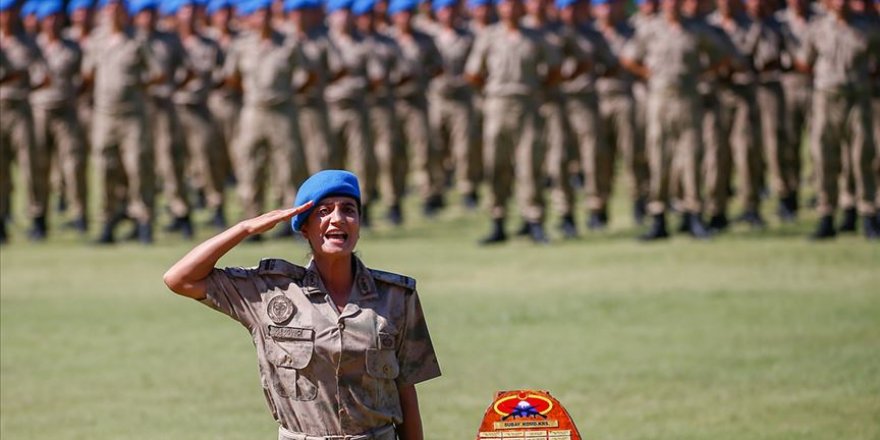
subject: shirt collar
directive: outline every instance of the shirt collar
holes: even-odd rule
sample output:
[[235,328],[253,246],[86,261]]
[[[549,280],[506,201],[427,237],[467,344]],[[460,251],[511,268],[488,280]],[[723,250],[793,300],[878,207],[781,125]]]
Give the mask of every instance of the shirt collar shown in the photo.
[[[361,300],[374,299],[377,295],[377,288],[370,272],[359,258],[353,256],[355,263],[355,270],[351,296],[349,298],[349,303],[355,303]],[[309,295],[322,294],[326,294],[326,289],[324,286],[317,268],[315,261],[311,260],[307,266],[307,270],[302,282],[302,287],[305,294]]]

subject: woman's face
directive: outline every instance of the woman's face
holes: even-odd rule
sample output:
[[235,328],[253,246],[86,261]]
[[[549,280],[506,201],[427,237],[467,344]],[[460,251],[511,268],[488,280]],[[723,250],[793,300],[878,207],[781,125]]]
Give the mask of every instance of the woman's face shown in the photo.
[[353,198],[344,197],[330,197],[320,200],[302,227],[302,233],[309,242],[315,258],[347,256],[353,253],[359,238],[360,215],[357,203]]

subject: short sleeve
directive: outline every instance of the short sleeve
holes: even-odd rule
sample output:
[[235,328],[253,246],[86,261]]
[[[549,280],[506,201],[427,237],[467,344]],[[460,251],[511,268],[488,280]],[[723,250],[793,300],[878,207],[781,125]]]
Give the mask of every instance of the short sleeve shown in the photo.
[[645,32],[637,32],[633,38],[626,42],[621,52],[621,58],[631,60],[638,62],[642,62],[646,54],[645,39]]
[[417,293],[413,292],[406,298],[406,315],[401,344],[397,354],[400,370],[397,380],[398,385],[414,385],[440,376],[441,372]]
[[468,58],[465,65],[465,73],[472,76],[482,76],[485,72],[486,56],[489,42],[485,32],[477,37],[474,43],[473,49]]
[[256,307],[262,300],[260,292],[255,283],[257,275],[255,269],[235,268],[217,269],[215,268],[206,280],[207,284],[206,297],[202,303],[229,316],[248,328],[252,328],[257,321]]

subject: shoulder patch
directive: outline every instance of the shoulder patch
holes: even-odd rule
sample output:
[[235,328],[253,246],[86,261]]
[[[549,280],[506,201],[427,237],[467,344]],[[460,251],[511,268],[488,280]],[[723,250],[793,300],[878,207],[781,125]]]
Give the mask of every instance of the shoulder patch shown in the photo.
[[406,276],[374,269],[369,269],[372,276],[375,281],[381,282],[398,286],[410,290],[415,290],[416,286],[416,280]]
[[255,268],[233,267],[228,267],[223,270],[229,275],[236,278],[247,278],[252,272]]
[[300,281],[304,276],[307,270],[304,267],[294,264],[282,259],[267,258],[261,260],[257,271],[262,275],[277,275],[286,276]]

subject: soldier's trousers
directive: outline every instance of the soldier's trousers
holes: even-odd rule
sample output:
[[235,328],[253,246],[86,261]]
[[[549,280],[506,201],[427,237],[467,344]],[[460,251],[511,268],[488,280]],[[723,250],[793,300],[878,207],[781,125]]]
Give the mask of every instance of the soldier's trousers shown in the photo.
[[298,122],[303,141],[309,174],[314,174],[321,170],[330,168],[331,158],[338,158],[340,154],[338,144],[331,134],[328,107],[322,100],[318,102],[305,102],[297,106]]
[[226,153],[222,145],[219,141],[219,134],[207,105],[177,105],[176,107],[182,133],[182,138],[191,167],[194,186],[204,191],[207,208],[216,209],[224,205],[224,189],[225,175],[224,162]]
[[[238,156],[235,160],[237,164],[238,191],[246,218],[252,218],[263,213],[266,183],[271,182],[280,192],[279,197],[286,206],[293,206],[298,186],[307,178],[306,164],[295,109],[290,102],[271,106],[246,105],[241,112],[241,117],[234,149]],[[272,180],[266,179],[271,170]]]
[[[845,207],[855,207],[862,215],[872,215],[875,211],[875,175],[872,167],[876,152],[872,130],[870,98],[867,93],[854,91],[825,91],[815,90],[813,96],[812,124],[810,141],[816,175],[817,191],[817,209],[820,215],[832,215],[839,203]],[[849,185],[851,192],[845,190]]]
[[[610,194],[613,184],[616,158],[618,154],[622,157],[630,185],[630,193],[633,200],[647,197],[649,192],[648,167],[642,143],[638,141],[638,136],[636,126],[636,110],[634,98],[631,94],[617,93],[600,96],[599,101],[601,123],[609,154],[600,157],[606,161],[597,164],[598,171],[597,175],[607,181],[601,183],[601,187],[608,188]],[[603,202],[607,206],[607,199]]]
[[430,101],[429,114],[431,133],[441,157],[449,159],[449,168],[454,172],[456,188],[463,194],[475,192],[481,177],[482,159],[475,133],[475,120],[471,94],[466,94],[460,97],[432,96]]
[[180,123],[175,106],[168,99],[151,97],[147,99],[147,111],[156,158],[157,174],[161,180],[162,192],[166,203],[172,215],[176,217],[183,217],[189,215],[191,207],[187,196],[185,176],[187,157],[187,152],[181,136]]
[[445,177],[442,160],[443,155],[438,148],[438,142],[432,138],[429,124],[427,99],[422,95],[395,99],[395,109],[400,131],[400,137],[406,146],[411,160],[409,170],[415,171],[415,182],[420,194],[424,198],[441,195],[444,191]]
[[703,159],[703,180],[705,195],[704,212],[710,216],[726,214],[729,199],[732,167],[732,158],[729,139],[726,130],[722,136],[720,103],[715,93],[700,96],[703,102],[702,126],[704,150]]
[[[760,148],[760,117],[756,105],[754,88],[750,86],[732,86],[723,88],[719,91],[720,107],[719,115],[720,129],[719,143],[729,142],[729,147],[718,148],[729,148],[732,153],[734,167],[736,171],[737,191],[743,210],[749,212],[758,210],[760,191],[763,180],[762,154]],[[717,185],[729,185],[729,182],[718,182]],[[726,164],[719,162],[718,167],[726,166]]]
[[792,176],[797,178],[795,189],[800,186],[802,167],[802,144],[805,133],[808,133],[811,118],[812,96],[812,77],[797,73],[788,73],[783,76],[782,81],[786,109],[785,116],[786,141],[789,145],[787,150],[793,153],[792,172]]
[[779,198],[784,198],[796,193],[799,181],[796,168],[795,159],[799,149],[792,149],[792,143],[788,142],[785,123],[785,116],[787,112],[782,85],[779,81],[759,84],[757,92],[757,101],[761,123],[761,135],[765,161],[770,180],[770,186]]
[[[875,90],[875,94],[872,98],[872,114],[873,136],[875,147],[874,169],[875,181],[875,185],[880,184],[880,90]],[[880,210],[880,191],[876,191],[875,202],[875,209]]]
[[375,147],[374,152],[378,162],[378,181],[379,191],[386,205],[391,206],[399,205],[404,195],[406,182],[408,160],[405,145],[401,142],[397,128],[397,119],[393,103],[384,100],[368,102],[367,109],[370,126],[370,131]]
[[364,110],[365,106],[362,100],[332,102],[329,108],[331,137],[328,142],[341,147],[336,153],[328,157],[330,167],[336,169],[347,167],[358,176],[361,187],[362,204],[366,205],[371,202],[371,198],[376,186],[378,171],[376,152],[373,148],[370,135],[368,117]]
[[33,122],[31,108],[27,101],[5,101],[0,101],[0,152],[0,221],[4,221],[11,213],[11,198],[13,186],[11,175],[11,165],[14,157],[17,160],[20,174],[27,194],[28,215],[33,218],[45,216],[48,201],[49,179],[48,155],[34,140]]
[[504,219],[507,213],[507,203],[513,191],[514,182],[516,182],[516,198],[523,218],[530,222],[542,222],[544,217],[545,204],[542,192],[543,180],[543,163],[544,155],[537,138],[540,132],[540,124],[537,104],[529,97],[497,97],[487,96],[485,102],[484,129],[485,154],[484,158],[485,174],[491,189],[489,196],[489,202],[492,219]]
[[651,214],[663,214],[668,209],[670,198],[670,171],[674,168],[680,171],[679,181],[682,187],[682,209],[691,213],[699,213],[701,208],[699,190],[699,167],[702,148],[702,139],[700,134],[701,114],[701,104],[696,93],[665,91],[651,91],[649,95],[647,118],[647,135],[648,157],[650,169],[650,195],[648,209]]
[[77,108],[70,104],[56,108],[45,108],[38,106],[33,106],[34,122],[34,139],[37,144],[37,149],[44,152],[50,161],[57,156],[58,165],[66,199],[68,203],[69,212],[74,219],[85,216],[87,207],[86,203],[87,191],[86,168],[86,149],[85,136],[81,129],[77,116]]
[[216,172],[221,173],[227,176],[234,175],[236,166],[235,159],[238,155],[234,152],[235,140],[240,118],[240,110],[242,106],[240,96],[229,94],[225,92],[216,92],[209,95],[208,106],[218,131],[218,138],[219,144],[222,148],[223,157],[222,168]]
[[[148,127],[145,109],[137,108],[126,114],[110,114],[97,111],[93,114],[92,138],[94,155],[100,180],[100,188],[101,206],[99,212],[99,221],[106,223],[120,214],[126,213],[139,222],[144,223],[152,222],[154,215],[155,179],[155,154]],[[119,191],[121,185],[127,189],[122,197]]]
[[563,217],[573,215],[575,201],[574,189],[572,183],[570,164],[572,157],[577,157],[577,153],[573,151],[575,147],[570,123],[566,114],[565,98],[560,96],[553,96],[546,99],[539,108],[539,115],[542,120],[540,142],[539,148],[546,152],[545,165],[545,172],[551,183],[551,198],[553,205]]
[[[572,156],[579,156],[585,180],[584,184],[587,208],[591,211],[600,211],[605,209],[610,196],[609,176],[600,174],[609,171],[599,169],[598,164],[610,162],[611,153],[610,147],[607,143],[603,128],[600,122],[600,110],[597,95],[590,93],[565,96],[565,113],[575,146],[571,152]],[[558,182],[559,190],[554,190],[554,200],[558,203],[562,203],[561,213],[571,212],[573,201],[573,194],[568,171],[555,167],[561,174]],[[570,157],[561,163],[563,168],[568,168]]]

